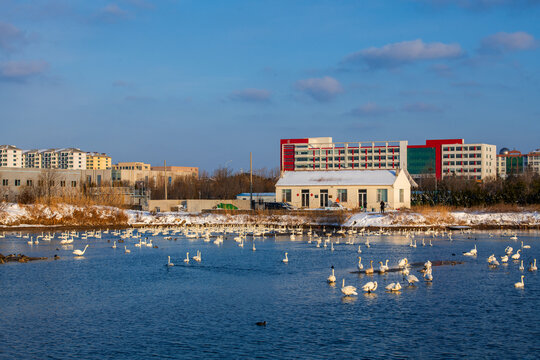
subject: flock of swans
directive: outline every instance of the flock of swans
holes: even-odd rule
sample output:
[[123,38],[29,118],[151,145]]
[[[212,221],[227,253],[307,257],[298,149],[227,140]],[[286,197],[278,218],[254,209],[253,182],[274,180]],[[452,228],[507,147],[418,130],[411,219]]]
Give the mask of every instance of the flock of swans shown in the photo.
[[[47,243],[57,238],[60,245],[64,247],[72,247],[75,239],[88,240],[92,238],[101,239],[104,233],[114,238],[112,248],[117,249],[117,242],[124,243],[124,253],[129,254],[132,250],[127,246],[132,244],[135,248],[158,248],[152,238],[159,236],[163,239],[171,241],[183,236],[189,240],[201,239],[207,243],[211,242],[219,246],[226,240],[232,239],[238,243],[238,247],[243,248],[248,237],[251,237],[251,251],[256,251],[255,241],[259,239],[263,241],[267,237],[280,235],[289,236],[291,241],[296,241],[298,236],[308,244],[314,244],[318,248],[329,248],[331,252],[342,241],[347,245],[353,245],[361,237],[365,237],[364,248],[371,248],[370,237],[385,235],[403,235],[409,239],[408,247],[417,248],[416,236],[422,236],[421,246],[433,246],[431,238],[438,237],[452,241],[452,232],[430,229],[403,230],[393,231],[387,230],[371,231],[366,229],[344,228],[328,230],[324,227],[318,232],[298,226],[294,227],[282,226],[250,225],[233,224],[235,225],[192,225],[192,226],[133,228],[121,230],[99,230],[78,232],[74,231],[67,231],[59,233],[43,233],[36,235],[17,233],[15,237],[28,239],[27,244],[31,246],[39,245],[41,241]],[[496,267],[512,261],[520,264],[519,271],[525,270],[521,257],[523,250],[532,248],[521,241],[521,248],[516,251],[510,246],[505,247],[504,255],[497,257],[493,253],[487,260],[490,267]],[[377,271],[373,265],[374,261],[370,260],[366,269],[362,263],[362,257],[358,256],[357,271],[367,275],[384,274],[390,270],[389,260],[379,261]],[[392,271],[398,271],[403,275],[403,280],[407,286],[413,286],[420,281],[410,271],[411,267],[406,257],[398,261]],[[425,282],[433,282],[432,264],[428,260],[421,270]],[[343,277],[341,291],[346,296],[357,296],[357,288],[351,285],[346,285]],[[398,293],[403,287],[399,280],[386,285],[384,289],[391,293]],[[369,281],[362,286],[362,290],[367,293],[375,292],[379,285],[377,281]],[[186,265],[192,260],[200,263],[202,259],[201,251],[197,250],[197,254],[190,258],[189,251],[183,261]],[[336,282],[335,269],[333,265],[326,281],[333,286]],[[83,249],[76,249],[72,252],[75,257],[83,257],[89,247],[88,243]],[[478,254],[477,244],[470,251],[462,252],[464,256],[477,258]],[[537,271],[536,258],[529,265],[528,270],[532,272]],[[514,284],[515,288],[524,288],[524,278],[522,274],[521,281]],[[514,241],[518,241],[517,234],[502,233]],[[288,252],[285,253],[281,263],[289,264]],[[175,266],[168,255],[167,267]],[[362,254],[361,241],[356,252]],[[462,230],[462,234],[471,232]],[[6,237],[3,232],[0,237]]]

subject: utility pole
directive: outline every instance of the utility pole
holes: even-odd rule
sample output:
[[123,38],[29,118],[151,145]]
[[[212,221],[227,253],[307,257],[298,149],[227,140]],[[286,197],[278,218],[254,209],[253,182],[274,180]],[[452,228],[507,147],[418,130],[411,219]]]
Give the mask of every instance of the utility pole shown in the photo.
[[168,183],[166,165],[166,160],[164,160],[164,197],[166,201],[168,197],[167,194],[167,187]]
[[253,176],[252,167],[252,152],[250,152],[250,209],[253,209],[253,179],[252,174]]

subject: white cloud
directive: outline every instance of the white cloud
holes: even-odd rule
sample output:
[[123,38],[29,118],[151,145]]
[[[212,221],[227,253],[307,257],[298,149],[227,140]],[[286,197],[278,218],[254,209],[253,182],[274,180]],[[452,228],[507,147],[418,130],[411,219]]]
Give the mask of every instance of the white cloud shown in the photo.
[[339,81],[334,78],[327,76],[320,78],[311,78],[297,81],[295,85],[297,89],[303,92],[311,97],[315,100],[321,102],[326,102],[331,100],[339,94],[344,91]]
[[11,62],[0,63],[0,80],[9,81],[23,81],[31,77],[39,75],[46,71],[50,65],[44,61],[13,61]]
[[364,62],[371,68],[393,67],[417,61],[443,59],[449,59],[461,57],[464,53],[459,44],[446,44],[439,42],[425,43],[420,39],[400,42],[386,45],[382,47],[372,47],[361,50],[346,57],[344,62],[349,63],[355,63]]
[[499,52],[497,53],[512,51],[529,50],[538,46],[538,43],[533,36],[525,32],[515,32],[513,33],[499,32],[483,39],[481,42],[480,50],[484,52]]

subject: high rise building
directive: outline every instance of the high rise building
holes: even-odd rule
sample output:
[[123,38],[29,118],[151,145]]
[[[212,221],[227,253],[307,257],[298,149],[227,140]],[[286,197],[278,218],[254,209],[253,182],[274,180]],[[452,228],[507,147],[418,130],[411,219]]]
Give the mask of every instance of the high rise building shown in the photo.
[[408,170],[413,178],[420,178],[423,176],[434,176],[438,179],[450,176],[456,176],[470,179],[479,180],[495,177],[497,172],[496,146],[488,144],[465,144],[464,139],[441,139],[437,140],[426,140],[426,145],[414,145],[408,146],[407,153]]
[[22,154],[22,150],[12,145],[0,145],[0,167],[7,168],[22,168],[23,164]]
[[86,169],[99,170],[107,169],[111,169],[111,157],[106,155],[105,153],[88,152],[87,154],[86,152]]
[[354,170],[403,169],[407,168],[407,141],[369,141],[347,142],[333,142],[332,137],[320,137],[316,138],[292,139],[281,139],[280,144],[280,171],[338,170]]

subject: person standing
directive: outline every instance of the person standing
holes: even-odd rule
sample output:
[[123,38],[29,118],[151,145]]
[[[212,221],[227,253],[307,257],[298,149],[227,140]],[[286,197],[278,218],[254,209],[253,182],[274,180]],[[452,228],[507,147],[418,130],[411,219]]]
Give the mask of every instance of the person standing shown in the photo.
[[381,201],[380,204],[380,210],[381,214],[384,214],[385,206],[385,205],[384,201]]

